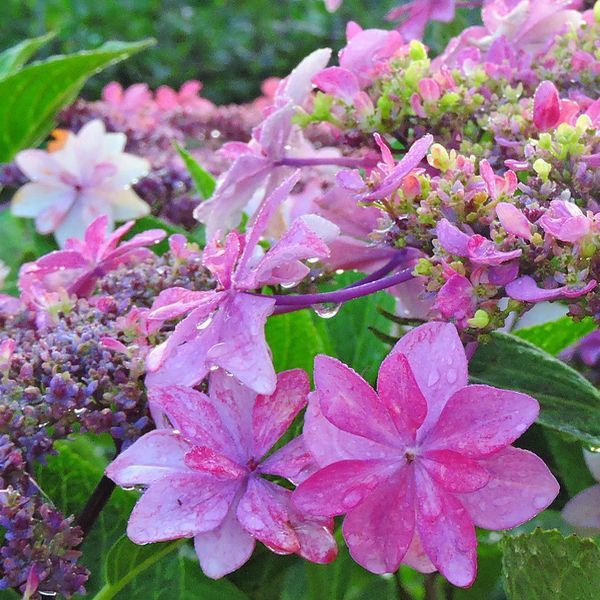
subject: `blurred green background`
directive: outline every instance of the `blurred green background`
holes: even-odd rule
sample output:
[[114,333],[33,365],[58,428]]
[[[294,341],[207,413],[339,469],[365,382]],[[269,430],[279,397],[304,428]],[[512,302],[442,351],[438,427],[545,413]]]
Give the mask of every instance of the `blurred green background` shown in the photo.
[[[42,56],[96,47],[108,39],[132,41],[147,37],[157,38],[157,46],[93,78],[84,91],[87,97],[96,98],[104,84],[114,78],[125,85],[142,81],[154,88],[162,84],[177,86],[187,79],[199,79],[204,82],[204,95],[218,103],[243,102],[259,95],[261,81],[269,76],[284,76],[303,57],[318,47],[331,46],[337,50],[345,44],[345,23],[352,19],[367,27],[389,27],[383,16],[404,0],[346,0],[336,13],[330,14],[325,10],[323,0],[1,0],[0,45],[5,48],[27,37],[37,36],[51,30],[58,32],[57,39],[44,50]],[[434,24],[428,30],[427,41],[435,52],[439,50],[452,32],[460,30],[466,20],[473,21],[478,11],[462,12],[461,21],[450,28]]]

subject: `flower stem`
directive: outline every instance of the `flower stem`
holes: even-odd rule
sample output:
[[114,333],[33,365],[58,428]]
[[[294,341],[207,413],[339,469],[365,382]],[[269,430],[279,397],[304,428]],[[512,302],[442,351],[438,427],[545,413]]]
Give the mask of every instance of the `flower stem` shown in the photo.
[[108,501],[115,487],[115,483],[104,475],[97,485],[81,513],[77,519],[75,524],[79,526],[82,530],[84,540],[96,521],[100,513]]
[[352,168],[371,168],[377,166],[378,160],[374,158],[335,157],[303,158],[297,158],[285,157],[273,163],[277,166],[303,167],[318,166],[336,166]]

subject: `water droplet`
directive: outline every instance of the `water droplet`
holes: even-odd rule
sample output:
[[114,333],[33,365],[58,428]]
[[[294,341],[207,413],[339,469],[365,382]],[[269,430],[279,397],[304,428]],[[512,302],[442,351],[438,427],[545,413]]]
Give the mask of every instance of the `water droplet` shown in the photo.
[[430,387],[435,385],[440,379],[440,375],[436,368],[430,372],[430,373],[428,377],[427,384]]
[[39,590],[38,592],[41,597],[50,598],[54,598],[57,596],[57,592],[51,591],[43,591]]
[[216,139],[220,137],[221,136],[221,132],[219,130],[213,129],[210,134],[211,138]]
[[203,321],[197,324],[196,327],[197,330],[203,330],[207,328],[211,323],[213,319],[212,315],[211,315]]
[[322,318],[328,319],[334,317],[339,311],[341,304],[339,303],[320,303],[312,306],[313,309],[318,316]]
[[343,498],[342,503],[344,507],[351,508],[355,506],[362,498],[362,494],[356,490],[352,490]]
[[318,263],[320,259],[317,257],[314,257],[306,259],[306,262],[310,264],[314,264]]
[[214,364],[209,366],[209,371],[211,371],[213,372],[219,369],[219,366]]
[[334,272],[338,275],[341,275],[345,273],[344,269],[338,269]]
[[280,285],[283,289],[289,289],[294,287],[298,284],[295,282],[281,282]]
[[457,373],[455,369],[453,368],[449,368],[446,374],[447,381],[451,384],[455,383],[457,379]]

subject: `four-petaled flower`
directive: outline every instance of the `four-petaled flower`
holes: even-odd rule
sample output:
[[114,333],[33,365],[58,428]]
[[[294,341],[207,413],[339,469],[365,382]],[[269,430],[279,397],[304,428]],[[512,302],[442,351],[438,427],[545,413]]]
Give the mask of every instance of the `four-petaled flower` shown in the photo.
[[257,539],[278,554],[296,553],[313,562],[325,563],[333,560],[338,552],[331,531],[334,523],[331,519],[301,515],[290,503],[291,492],[262,476],[273,475],[298,483],[311,473],[315,467],[300,435],[265,459],[266,454],[286,431],[296,415],[305,405],[310,382],[302,369],[279,373],[275,392],[268,396],[257,395],[220,370],[210,374],[210,397],[188,388],[176,386],[150,389],[151,406],[166,413],[172,427],[153,431],[143,436],[118,457],[107,469],[107,475],[121,486],[149,486],[131,514],[127,534],[136,543],[148,543],[192,536],[202,569],[209,577],[218,578],[237,569],[249,559]]
[[534,422],[539,410],[538,402],[524,394],[483,385],[467,385],[467,360],[455,326],[434,322],[418,327],[403,337],[380,366],[376,393],[357,373],[333,358],[319,355],[315,361],[315,392],[311,394],[304,427],[304,440],[321,469],[300,484],[291,500],[300,511],[323,517],[345,514],[343,533],[353,559],[374,573],[394,573],[402,561],[424,572],[438,570],[454,585],[469,586],[476,576],[477,542],[474,525],[489,529],[508,529],[525,522],[548,506],[558,494],[558,483],[538,456],[510,445]]

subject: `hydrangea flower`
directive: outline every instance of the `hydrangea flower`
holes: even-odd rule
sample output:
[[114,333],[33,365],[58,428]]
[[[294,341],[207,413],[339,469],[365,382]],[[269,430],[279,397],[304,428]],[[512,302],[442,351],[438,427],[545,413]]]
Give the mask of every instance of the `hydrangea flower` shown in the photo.
[[203,572],[210,577],[219,578],[237,569],[249,559],[257,539],[278,554],[296,553],[313,562],[328,563],[336,557],[336,544],[331,532],[332,519],[301,515],[290,503],[290,491],[266,479],[263,475],[276,475],[296,483],[302,480],[315,468],[300,436],[264,459],[267,453],[285,432],[298,412],[305,406],[310,383],[303,370],[286,371],[278,375],[276,390],[269,396],[257,395],[220,370],[210,374],[210,396],[179,386],[150,389],[150,402],[167,415],[172,427],[153,431],[143,436],[118,457],[107,469],[106,474],[120,486],[148,486],[130,516],[127,532],[132,541],[142,544],[192,536]]
[[334,238],[338,232],[337,227],[317,215],[309,215],[296,219],[285,234],[263,256],[258,243],[274,213],[298,181],[297,172],[273,192],[262,205],[245,237],[234,231],[227,236],[224,243],[214,238],[204,250],[203,263],[217,281],[217,289],[205,292],[194,292],[181,288],[172,288],[160,293],[147,318],[155,330],[167,320],[187,315],[177,326],[169,338],[151,352],[148,358],[149,373],[147,381],[150,385],[183,384],[194,385],[204,378],[211,367],[222,367],[258,393],[272,394],[275,384],[275,376],[270,353],[264,334],[264,324],[276,305],[272,297],[245,293],[268,285],[296,285],[307,275],[310,269],[300,261],[315,258],[326,258],[330,253],[325,241]]
[[477,542],[474,525],[488,529],[508,529],[527,521],[548,506],[558,494],[558,484],[544,463],[535,454],[510,446],[534,421],[540,409],[536,400],[524,394],[483,385],[467,385],[467,359],[454,325],[433,322],[416,328],[403,337],[380,366],[376,393],[358,374],[336,359],[321,355],[315,359],[315,392],[310,395],[303,438],[321,468],[297,487],[292,499],[298,510],[323,517],[345,514],[343,533],[353,559],[373,573],[395,572],[402,561],[424,572],[439,570],[453,585],[470,586],[476,575]]
[[[579,493],[566,504],[562,512],[564,519],[584,535],[589,536],[593,536],[600,535],[600,483]],[[596,481],[600,482],[600,453],[596,452],[591,452],[584,449],[583,452],[585,461],[591,473]]]
[[104,124],[98,119],[88,123],[76,134],[69,135],[63,147],[55,152],[39,150],[26,150],[19,153],[16,158],[17,165],[32,181],[19,189],[12,199],[11,210],[14,215],[35,218],[37,231],[44,234],[53,233],[59,245],[63,246],[69,237],[83,237],[86,228],[100,215],[107,215],[110,230],[115,222],[138,218],[149,213],[149,207],[129,186],[149,171],[149,163],[145,159],[123,152],[126,140],[125,135],[120,133],[106,133]]

